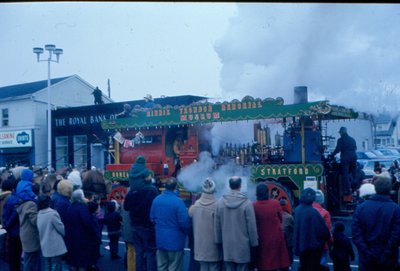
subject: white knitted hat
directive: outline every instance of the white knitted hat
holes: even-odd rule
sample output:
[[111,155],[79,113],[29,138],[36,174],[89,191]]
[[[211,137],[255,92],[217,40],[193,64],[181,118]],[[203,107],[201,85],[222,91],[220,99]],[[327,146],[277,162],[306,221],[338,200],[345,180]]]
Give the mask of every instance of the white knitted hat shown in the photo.
[[68,179],[72,181],[73,184],[75,189],[77,188],[81,188],[82,186],[82,180],[80,174],[80,172],[76,170],[74,170],[68,175]]
[[365,183],[364,185],[363,183],[359,189],[359,195],[361,198],[366,196],[376,194],[375,187],[373,184],[369,183]]
[[210,178],[208,178],[203,182],[202,187],[202,191],[205,193],[211,194],[215,192],[215,185],[214,181]]

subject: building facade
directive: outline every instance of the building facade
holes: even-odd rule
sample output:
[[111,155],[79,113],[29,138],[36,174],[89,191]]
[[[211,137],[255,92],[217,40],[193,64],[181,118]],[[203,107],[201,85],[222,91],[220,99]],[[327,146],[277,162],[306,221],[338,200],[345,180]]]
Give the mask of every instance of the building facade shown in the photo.
[[[34,165],[40,167],[46,167],[48,164],[48,132],[47,111],[48,105],[47,80],[8,86],[0,87],[0,119],[1,123],[0,130],[0,166],[19,165]],[[77,75],[58,78],[51,79],[50,97],[50,102],[52,110],[56,108],[68,107],[69,108],[79,106],[94,104],[93,92],[95,88]],[[102,95],[104,103],[113,102],[109,97]]]

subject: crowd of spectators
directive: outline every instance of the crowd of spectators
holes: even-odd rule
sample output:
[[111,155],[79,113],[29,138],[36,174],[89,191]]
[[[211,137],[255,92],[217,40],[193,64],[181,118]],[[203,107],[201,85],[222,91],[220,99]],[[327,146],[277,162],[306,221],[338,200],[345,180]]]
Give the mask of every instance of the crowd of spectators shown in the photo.
[[[62,270],[65,264],[71,271],[98,270],[102,231],[105,226],[108,235],[111,260],[117,260],[124,256],[127,271],[182,271],[184,252],[189,237],[192,258],[189,266],[192,271],[290,270],[295,256],[299,258],[300,270],[329,270],[328,257],[332,259],[335,270],[350,270],[350,264],[355,258],[352,243],[358,248],[360,270],[394,270],[397,266],[398,248],[400,240],[400,207],[389,198],[392,182],[390,176],[380,175],[360,187],[360,202],[354,214],[352,228],[353,242],[345,233],[345,225],[339,221],[332,227],[331,215],[324,207],[325,199],[322,191],[308,188],[301,191],[298,205],[293,211],[289,208],[288,199],[283,198],[279,201],[270,197],[270,190],[266,182],[257,183],[255,202],[249,199],[247,194],[242,192],[242,179],[236,175],[228,179],[229,190],[219,198],[216,197],[216,183],[209,177],[201,185],[200,197],[190,206],[186,206],[177,192],[178,182],[174,176],[166,180],[161,190],[154,185],[144,157],[139,156],[131,170],[127,193],[121,202],[108,198],[109,188],[100,171],[94,169],[84,172],[74,170],[58,175],[39,176],[30,168],[21,168],[13,171],[1,182],[0,205],[0,222],[6,233],[5,251],[10,270]],[[121,238],[127,245],[122,256],[118,244]]]

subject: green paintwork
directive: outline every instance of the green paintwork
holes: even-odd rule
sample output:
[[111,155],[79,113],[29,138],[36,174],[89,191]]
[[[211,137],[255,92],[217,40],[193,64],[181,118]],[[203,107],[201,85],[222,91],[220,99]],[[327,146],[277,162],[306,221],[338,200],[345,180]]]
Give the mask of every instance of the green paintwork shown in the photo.
[[157,106],[151,109],[141,108],[137,108],[132,111],[132,117],[128,118],[113,120],[106,120],[101,123],[103,129],[107,130],[166,126],[200,124],[205,123],[235,121],[264,119],[308,116],[323,119],[350,119],[359,116],[353,110],[342,107],[330,105],[327,101],[309,102],[309,103],[285,105],[282,98],[273,99],[269,98],[263,100],[257,99],[247,96],[242,101],[234,100],[230,102],[219,103],[197,103],[186,106],[178,106],[174,107],[168,106],[163,107]]
[[[312,164],[279,164],[257,165],[252,165],[251,180],[254,182],[261,180],[273,179],[282,181],[282,178],[288,180],[292,183],[289,187],[293,187],[292,191],[295,197],[299,197],[299,192],[304,188],[304,184],[306,180],[314,179],[318,182],[322,180],[324,171],[323,165],[318,163],[314,163]],[[293,191],[297,189],[297,192]]]

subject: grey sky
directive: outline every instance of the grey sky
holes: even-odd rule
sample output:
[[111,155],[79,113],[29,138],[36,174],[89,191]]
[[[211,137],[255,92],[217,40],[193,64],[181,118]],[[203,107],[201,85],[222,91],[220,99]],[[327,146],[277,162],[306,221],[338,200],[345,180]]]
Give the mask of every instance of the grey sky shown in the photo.
[[75,74],[107,93],[107,78],[111,81],[112,98],[117,101],[123,101],[143,98],[146,93],[150,93],[154,97],[190,94],[211,96],[220,95],[219,76],[221,65],[213,47],[216,40],[226,31],[229,17],[235,14],[236,6],[232,3],[207,4],[201,3],[145,3],[123,2],[111,3],[91,2],[85,3],[61,2],[59,3],[46,3],[0,4],[0,34],[0,56],[2,60],[0,82],[1,86],[47,79],[47,67],[45,63],[37,63],[31,48],[51,43],[65,50],[59,64],[52,64],[52,77],[60,77]]
[[52,42],[66,51],[59,64],[52,64],[52,76],[57,77],[76,74],[106,92],[108,77],[111,81],[112,98],[117,101],[140,99],[148,92],[155,97],[189,94],[202,95],[225,99],[240,99],[246,95],[263,98],[282,96],[287,104],[293,101],[293,86],[308,85],[310,100],[327,99],[334,103],[369,112],[381,111],[385,108],[391,112],[399,108],[400,80],[400,4],[336,4],[254,3],[250,4],[220,3],[146,3],[124,2],[115,3],[89,2],[85,3],[61,2],[60,3],[0,4],[0,56],[2,60],[0,86],[47,79],[47,69],[45,63],[37,63],[31,48]]

